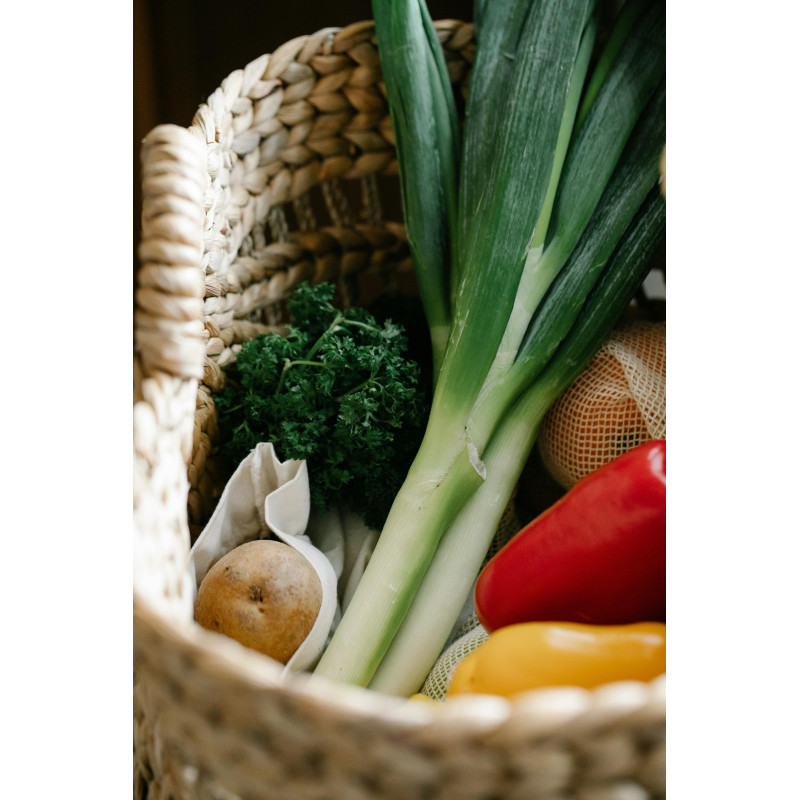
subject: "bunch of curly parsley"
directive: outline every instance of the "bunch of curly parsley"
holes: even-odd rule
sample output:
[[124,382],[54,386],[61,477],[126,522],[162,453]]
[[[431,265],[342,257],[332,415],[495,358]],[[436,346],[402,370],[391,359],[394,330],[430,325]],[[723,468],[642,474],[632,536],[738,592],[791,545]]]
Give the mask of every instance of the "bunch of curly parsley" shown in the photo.
[[306,282],[298,286],[288,302],[289,323],[287,336],[266,333],[244,343],[227,377],[225,389],[216,400],[223,442],[221,450],[235,464],[242,460],[258,442],[272,442],[280,459],[306,459],[313,510],[321,512],[337,504],[351,508],[371,527],[380,530],[420,444],[429,409],[428,398],[420,383],[420,367],[407,356],[407,340],[402,327],[387,320],[380,326],[365,308],[338,310],[332,303],[335,290],[331,282],[312,286]]

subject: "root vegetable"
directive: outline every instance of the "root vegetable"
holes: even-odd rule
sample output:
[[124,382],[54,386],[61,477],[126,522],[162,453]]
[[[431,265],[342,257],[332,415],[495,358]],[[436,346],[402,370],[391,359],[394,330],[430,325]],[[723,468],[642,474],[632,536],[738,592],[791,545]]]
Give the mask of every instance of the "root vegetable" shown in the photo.
[[204,577],[199,588],[195,605],[195,619],[202,627],[224,634],[246,646],[285,664],[305,639],[313,626],[321,607],[322,587],[319,578],[307,559],[287,544],[274,540],[257,540],[240,545],[220,559]]

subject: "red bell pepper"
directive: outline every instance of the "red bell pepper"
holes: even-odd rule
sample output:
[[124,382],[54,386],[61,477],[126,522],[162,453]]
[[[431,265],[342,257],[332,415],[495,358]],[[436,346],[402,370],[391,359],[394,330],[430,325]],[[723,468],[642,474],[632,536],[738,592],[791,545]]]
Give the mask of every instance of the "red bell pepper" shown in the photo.
[[666,441],[652,440],[637,446],[579,481],[559,500],[522,529],[487,564],[476,579],[475,604],[478,617],[488,632],[515,623],[534,621],[556,621],[601,624],[623,624],[645,621],[664,622],[666,617]]

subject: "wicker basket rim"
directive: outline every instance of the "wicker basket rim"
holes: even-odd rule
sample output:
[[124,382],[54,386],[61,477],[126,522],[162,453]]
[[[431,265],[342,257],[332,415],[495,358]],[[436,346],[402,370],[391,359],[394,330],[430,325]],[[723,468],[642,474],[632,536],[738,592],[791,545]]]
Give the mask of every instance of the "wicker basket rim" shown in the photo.
[[312,674],[285,671],[277,662],[222,635],[204,629],[189,620],[182,621],[166,617],[147,601],[134,592],[133,615],[135,624],[179,645],[198,660],[251,689],[280,689],[349,716],[377,719],[404,727],[456,720],[467,728],[482,729],[500,727],[518,714],[535,716],[544,725],[551,716],[559,725],[568,719],[581,717],[593,711],[614,717],[626,716],[646,707],[652,716],[666,716],[666,674],[651,681],[623,681],[605,684],[591,689],[569,686],[533,689],[510,698],[488,695],[459,695],[442,702],[411,702],[407,699],[383,694],[364,688],[335,682]]

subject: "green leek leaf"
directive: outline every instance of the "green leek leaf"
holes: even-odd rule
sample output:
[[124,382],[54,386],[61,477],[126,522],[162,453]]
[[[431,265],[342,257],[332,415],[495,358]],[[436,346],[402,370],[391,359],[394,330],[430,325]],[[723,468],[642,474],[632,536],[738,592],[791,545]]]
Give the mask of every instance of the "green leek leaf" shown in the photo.
[[433,352],[434,376],[438,373],[450,327],[450,275],[452,267],[453,231],[456,223],[458,178],[461,133],[453,96],[442,51],[424,0],[373,0],[377,39],[398,154],[401,194],[407,236],[421,298],[431,333]]
[[[594,0],[532,0],[519,29],[520,12],[501,16],[505,3],[487,5],[483,27],[497,26],[502,35],[496,33],[479,42],[467,103],[460,191],[458,255],[461,263],[461,283],[457,290],[449,343],[438,381],[445,388],[434,395],[432,415],[448,419],[463,419],[477,395],[496,354],[512,308],[529,243],[546,196],[574,68],[584,31],[594,9]],[[484,68],[491,76],[491,91],[483,74]]]

